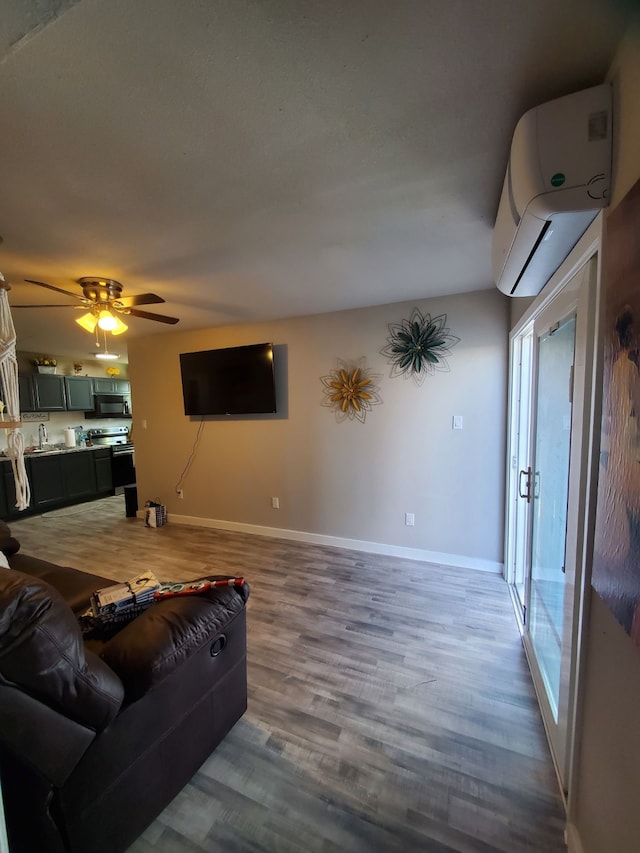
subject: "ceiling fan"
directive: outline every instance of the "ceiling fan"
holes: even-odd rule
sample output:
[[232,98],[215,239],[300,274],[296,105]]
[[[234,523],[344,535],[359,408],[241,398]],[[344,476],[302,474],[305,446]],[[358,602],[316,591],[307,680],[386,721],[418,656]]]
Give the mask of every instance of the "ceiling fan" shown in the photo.
[[96,333],[96,342],[99,346],[98,332],[109,332],[114,335],[122,334],[128,327],[117,315],[126,315],[168,324],[175,324],[179,322],[178,318],[142,311],[134,306],[164,303],[165,299],[152,293],[146,293],[123,297],[122,292],[123,288],[122,284],[112,279],[94,276],[88,276],[77,279],[82,289],[82,295],[41,281],[24,279],[29,283],[55,291],[79,300],[80,304],[72,305],[51,304],[27,305],[12,305],[12,308],[85,308],[87,312],[75,321],[85,330]]

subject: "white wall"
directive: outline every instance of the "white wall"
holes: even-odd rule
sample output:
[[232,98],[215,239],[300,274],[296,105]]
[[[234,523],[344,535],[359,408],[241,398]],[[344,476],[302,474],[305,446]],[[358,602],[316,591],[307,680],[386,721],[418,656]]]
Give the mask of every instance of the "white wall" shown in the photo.
[[[572,819],[570,851],[589,853],[636,853],[640,847],[640,652],[597,594],[591,592],[584,685],[585,689],[581,712],[581,730],[579,734],[579,765],[572,798],[575,803]],[[617,127],[614,166],[615,189],[610,212],[640,177],[640,30],[630,31],[620,48],[610,73],[614,86]],[[606,229],[603,251],[607,255]]]
[[[503,558],[503,503],[508,300],[494,289],[471,294],[279,321],[133,339],[129,345],[139,499],[160,497],[173,517],[256,530],[267,528],[337,538],[337,544],[385,545],[388,552],[460,562],[498,570]],[[178,353],[264,341],[270,341],[287,352],[278,365],[287,395],[279,418],[206,420],[192,468],[183,484],[185,499],[178,501],[174,490],[194,444],[199,423],[183,415]],[[420,388],[408,379],[390,379],[390,365],[380,353],[388,334],[387,324],[407,318],[415,304],[433,315],[447,312],[450,331],[461,339],[449,357],[450,372],[429,376]],[[357,422],[336,423],[333,413],[324,406],[320,377],[335,367],[337,358],[355,359],[365,355],[371,368],[382,376],[380,392],[384,403],[370,411],[365,424]],[[452,431],[452,415],[464,415],[464,430]],[[404,512],[415,512],[415,527],[405,527]],[[271,496],[279,496],[281,510],[271,509]]]

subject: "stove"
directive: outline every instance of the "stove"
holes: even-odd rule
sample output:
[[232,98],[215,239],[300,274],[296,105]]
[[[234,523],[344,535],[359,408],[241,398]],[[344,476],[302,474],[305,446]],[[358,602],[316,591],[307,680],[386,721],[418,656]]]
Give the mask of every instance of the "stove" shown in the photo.
[[87,432],[88,441],[95,446],[107,446],[111,448],[111,469],[114,490],[136,482],[136,473],[133,458],[134,444],[128,439],[129,427],[120,427],[100,428],[92,429]]
[[87,436],[92,445],[112,447],[112,456],[129,454],[130,456],[134,451],[134,444],[128,438],[129,428],[125,426],[123,427],[99,428],[91,429],[87,432]]

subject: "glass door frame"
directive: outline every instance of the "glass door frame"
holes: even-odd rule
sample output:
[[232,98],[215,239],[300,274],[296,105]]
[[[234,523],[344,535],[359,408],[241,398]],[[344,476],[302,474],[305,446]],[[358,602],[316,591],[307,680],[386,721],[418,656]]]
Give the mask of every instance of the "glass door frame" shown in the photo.
[[[592,523],[595,512],[601,400],[599,393],[602,371],[600,313],[601,248],[603,217],[600,213],[565,261],[543,290],[515,324],[510,336],[509,416],[507,457],[505,539],[505,579],[510,585],[516,614],[560,785],[570,817],[575,794],[572,783],[577,766],[579,743],[576,735],[580,716],[584,662],[590,579],[590,564],[593,544]],[[577,334],[585,339],[584,357],[575,362],[570,487],[572,496],[568,510],[567,558],[573,564],[572,595],[568,596],[567,622],[570,632],[567,645],[566,677],[560,709],[567,722],[563,738],[558,738],[553,717],[544,708],[546,692],[536,669],[536,663],[526,631],[526,616],[517,605],[517,597],[511,588],[514,581],[513,550],[513,520],[514,493],[518,484],[512,465],[516,436],[512,417],[517,367],[513,359],[515,341],[532,329],[535,321],[570,284],[577,274],[593,258],[589,279],[579,310]],[[579,386],[581,393],[579,400],[575,392]]]
[[[531,503],[522,504],[519,494],[523,466],[531,459],[532,437],[531,433],[533,334],[534,322],[530,321],[516,334],[511,334],[510,347],[510,368],[508,412],[514,414],[509,419],[507,474],[507,508],[505,530],[505,553],[504,576],[509,586],[520,632],[523,633],[526,619],[526,604],[528,597],[528,575],[521,563],[521,557],[530,551]],[[521,584],[524,590],[522,596],[518,589]],[[522,358],[527,349],[528,357]]]

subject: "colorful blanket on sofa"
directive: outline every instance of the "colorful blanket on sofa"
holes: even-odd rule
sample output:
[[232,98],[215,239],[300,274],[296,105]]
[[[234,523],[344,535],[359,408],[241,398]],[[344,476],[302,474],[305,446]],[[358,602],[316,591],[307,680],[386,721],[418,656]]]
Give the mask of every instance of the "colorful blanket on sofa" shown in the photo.
[[159,601],[177,596],[194,595],[218,587],[240,586],[244,584],[244,577],[216,578],[207,577],[183,582],[160,582],[152,572],[145,572],[124,583],[116,584],[97,591],[91,596],[89,608],[79,616],[79,623],[84,635],[88,637],[111,635],[138,616],[142,612]]

